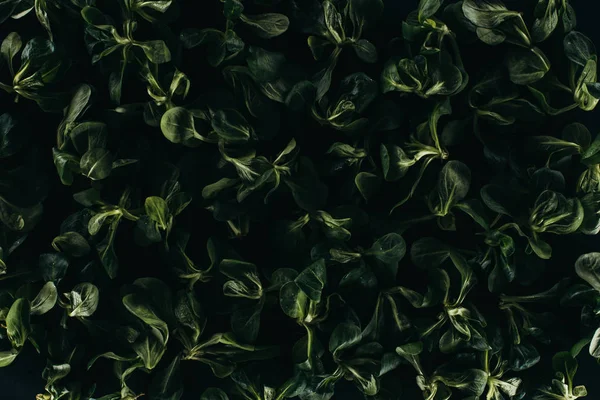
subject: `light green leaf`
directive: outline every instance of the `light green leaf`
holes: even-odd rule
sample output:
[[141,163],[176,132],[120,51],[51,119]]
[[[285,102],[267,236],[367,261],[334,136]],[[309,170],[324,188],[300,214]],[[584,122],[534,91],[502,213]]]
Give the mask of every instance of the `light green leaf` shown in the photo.
[[163,40],[153,40],[151,41],[143,42],[139,42],[137,46],[141,47],[149,61],[156,64],[161,64],[169,62],[171,59],[171,54],[169,49]]
[[160,342],[164,347],[167,343],[169,338],[169,329],[166,322],[161,319],[149,303],[139,294],[129,294],[124,297],[122,301],[127,310],[152,328],[155,335]]
[[143,362],[146,369],[152,370],[156,367],[162,358],[166,350],[165,344],[158,338],[154,335],[146,335],[143,339],[138,341],[133,344],[133,349]]
[[279,297],[280,305],[284,313],[290,317],[300,320],[303,320],[306,314],[308,301],[307,295],[303,292],[295,281],[284,284],[281,288]]
[[433,16],[439,9],[443,3],[444,0],[420,0],[418,7],[418,20],[421,22]]
[[172,217],[170,213],[169,208],[166,201],[160,197],[155,196],[151,196],[146,198],[144,205],[145,211],[148,216],[163,230],[167,230],[171,222]]
[[28,300],[23,298],[18,298],[12,305],[6,317],[6,333],[14,349],[21,349],[24,345],[32,332],[32,328],[30,322],[30,304]]
[[81,158],[80,165],[81,172],[87,177],[93,180],[101,180],[106,178],[110,175],[114,158],[108,150],[103,148],[92,148],[85,153]]
[[52,282],[47,282],[42,288],[35,298],[31,301],[31,315],[42,315],[46,313],[52,309],[57,302],[58,296],[57,290],[55,284]]
[[578,276],[589,284],[595,289],[600,292],[600,253],[596,252],[591,253],[583,254],[576,260],[575,265],[575,270]]
[[240,20],[247,25],[260,37],[266,39],[272,38],[281,35],[287,31],[290,23],[288,17],[282,14],[274,13],[264,13],[266,14],[252,15],[241,14]]
[[64,293],[64,296],[69,300],[69,304],[67,306],[68,315],[71,317],[78,317],[78,318],[91,316],[96,310],[99,304],[99,297],[100,293],[98,288],[94,285],[90,283],[80,283],[73,288],[69,293]]
[[538,81],[543,78],[550,69],[550,62],[544,53],[538,47],[532,47],[534,48],[526,49],[516,48],[509,52],[506,62],[508,68],[511,81],[520,85],[528,85]]
[[10,350],[0,351],[0,368],[8,366],[15,360],[19,353],[18,351],[12,349]]

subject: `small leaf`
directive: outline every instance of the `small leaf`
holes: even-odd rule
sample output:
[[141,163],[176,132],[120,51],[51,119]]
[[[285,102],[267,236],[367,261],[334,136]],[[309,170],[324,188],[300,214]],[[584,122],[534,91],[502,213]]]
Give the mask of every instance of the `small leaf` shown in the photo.
[[227,142],[236,143],[248,141],[252,134],[252,128],[241,113],[234,109],[225,109],[223,110],[219,110],[215,112],[211,121],[211,125],[218,135]]
[[73,288],[70,293],[65,293],[64,296],[70,301],[67,308],[69,317],[90,317],[96,310],[99,303],[99,289],[94,285],[90,283],[80,283]]
[[163,199],[159,197],[155,196],[150,197],[146,198],[144,206],[146,214],[163,230],[166,230],[170,224],[171,216],[167,202]]
[[326,283],[326,277],[327,279],[325,260],[320,259],[302,271],[295,280],[298,287],[307,295],[310,300],[317,302],[321,301],[321,295]]
[[355,176],[355,184],[363,198],[367,201],[377,192],[381,183],[381,179],[376,175],[371,173],[365,172],[361,172]]
[[12,305],[6,317],[6,332],[11,343],[14,348],[19,349],[23,347],[29,336],[32,332],[32,328],[30,322],[30,304],[28,300],[23,298],[18,298]]
[[594,357],[596,358],[600,358],[600,328],[598,328],[595,332],[592,338],[589,348],[589,354]]
[[216,388],[207,388],[202,394],[200,398],[200,400],[229,400],[229,398],[225,392],[220,389]]
[[174,143],[184,143],[195,137],[196,133],[193,114],[184,108],[180,107],[173,107],[163,114],[160,125],[163,135],[170,141]]
[[47,282],[36,296],[31,303],[31,315],[42,315],[46,313],[52,309],[55,305],[58,299],[58,295],[56,287],[53,282]]
[[279,297],[280,305],[284,313],[290,317],[301,320],[305,317],[306,310],[308,299],[305,293],[300,288],[296,282],[292,281],[285,284],[281,287]]
[[151,40],[153,41],[141,42],[137,46],[141,47],[149,61],[156,64],[161,64],[169,62],[171,59],[171,54],[169,49],[163,40],[159,40]]
[[377,54],[377,50],[375,46],[369,41],[365,39],[361,39],[354,43],[353,47],[356,54],[359,58],[365,62],[369,63],[373,63],[377,62],[378,55]]
[[583,254],[576,260],[575,265],[575,270],[578,276],[589,284],[595,289],[600,292],[600,253],[594,252],[591,253]]
[[180,357],[176,356],[167,367],[159,371],[155,375],[149,387],[150,400],[179,400],[183,395],[183,390],[180,373]]
[[420,0],[418,7],[418,21],[422,22],[434,15],[442,5],[444,0]]
[[90,250],[90,246],[86,239],[82,235],[77,232],[70,231],[62,234],[63,235],[58,236],[53,239],[52,244],[53,248],[57,251],[65,253],[74,257],[80,257],[84,256],[88,254]]
[[259,37],[266,39],[272,38],[281,35],[287,31],[290,23],[288,17],[282,14],[274,13],[264,13],[266,14],[254,15],[249,15],[243,14],[240,16],[240,20],[250,27]]
[[403,238],[398,233],[390,233],[379,238],[365,254],[372,256],[384,263],[389,264],[396,264],[403,258],[406,253],[406,244]]
[[93,180],[102,180],[108,177],[112,171],[113,157],[111,153],[107,149],[101,148],[94,148],[89,150],[81,157],[80,164],[81,172],[87,177]]
[[163,345],[167,344],[169,336],[169,329],[166,322],[159,317],[148,301],[145,300],[142,295],[134,294],[129,294],[124,297],[122,301],[129,312],[137,317],[145,323],[156,330],[157,334],[157,337]]
[[18,351],[14,350],[10,350],[0,351],[0,368],[8,366],[15,360],[19,353]]
[[55,282],[58,281],[64,277],[69,266],[69,262],[67,258],[64,254],[60,253],[48,253],[39,255],[39,267],[41,271],[43,279],[47,282],[51,281]]

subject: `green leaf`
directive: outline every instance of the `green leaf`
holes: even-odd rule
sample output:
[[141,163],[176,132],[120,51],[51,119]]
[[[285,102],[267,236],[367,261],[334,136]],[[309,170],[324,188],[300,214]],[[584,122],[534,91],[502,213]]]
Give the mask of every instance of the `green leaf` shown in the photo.
[[589,348],[589,353],[592,357],[599,358],[600,358],[600,328],[598,328],[595,332],[592,338]]
[[69,255],[75,257],[81,257],[87,255],[90,251],[90,246],[86,239],[79,233],[73,231],[69,231],[64,233],[59,236],[55,237],[52,242],[52,246],[55,250]]
[[594,45],[589,38],[580,32],[572,31],[567,34],[564,38],[564,50],[567,57],[570,60],[574,63],[582,67],[585,67],[589,60],[596,57],[596,50]]
[[[102,264],[109,277],[113,280],[116,276],[118,267],[118,260],[114,248],[114,244],[117,228],[119,223],[119,219],[116,219],[110,223],[107,234],[103,240],[95,246]],[[91,218],[89,222],[93,222]]]
[[58,295],[56,287],[53,282],[47,282],[42,288],[35,298],[31,301],[31,308],[30,315],[42,315],[46,313],[52,309],[55,305],[58,299]]
[[339,12],[334,4],[329,0],[325,0],[323,3],[323,10],[325,19],[325,23],[328,32],[328,36],[336,43],[341,43],[345,41],[346,37],[343,25],[343,17]]
[[90,283],[80,283],[73,288],[69,293],[63,293],[69,302],[67,306],[68,315],[71,317],[75,317],[79,318],[84,317],[88,317],[94,314],[99,304],[100,291],[96,286]]
[[537,198],[529,220],[532,228],[535,232],[545,232],[559,234],[569,234],[578,230],[584,219],[584,211],[579,199],[568,199],[563,195],[550,190],[545,190]]
[[328,187],[321,181],[311,160],[304,157],[299,157],[297,165],[297,174],[284,180],[286,184],[290,189],[297,205],[302,209],[308,212],[313,212],[322,209],[325,205],[328,194]]
[[153,40],[151,41],[139,42],[138,46],[141,47],[148,60],[156,64],[162,64],[171,61],[171,54],[169,49],[163,40]]
[[413,93],[425,98],[435,95],[450,95],[459,88],[462,79],[459,70],[454,66],[449,64],[429,66],[428,58],[418,54],[414,59],[390,59],[385,65],[381,75],[381,88],[384,94],[393,91],[398,91],[404,93]]
[[373,63],[377,62],[378,55],[376,47],[369,41],[365,39],[361,39],[353,43],[353,47],[356,54],[359,58],[365,62],[369,63]]
[[519,12],[508,10],[500,0],[465,0],[462,5],[462,9],[466,18],[475,25],[482,28],[492,29],[497,27],[502,23],[512,18],[520,16]]
[[367,201],[377,192],[379,188],[381,183],[381,179],[376,175],[371,173],[365,172],[361,172],[355,176],[355,184],[363,198]]
[[202,394],[200,398],[200,400],[229,400],[229,398],[225,392],[220,389],[216,388],[207,388]]
[[206,323],[206,320],[200,304],[192,292],[186,292],[180,291],[177,295],[177,299],[175,304],[174,313],[177,323],[192,331],[190,333],[192,344],[196,344],[198,341]]
[[8,366],[15,360],[19,353],[18,351],[12,349],[10,350],[0,351],[0,368]]
[[523,85],[528,85],[538,81],[543,78],[550,69],[550,62],[544,53],[538,47],[534,47],[530,49],[526,49],[516,48],[510,52],[506,61],[511,81],[516,84]]
[[170,141],[174,143],[187,143],[196,136],[194,118],[193,113],[182,107],[173,107],[163,114],[160,125],[163,135]]
[[444,0],[420,0],[418,7],[418,20],[421,22],[433,16],[439,9],[442,5]]
[[248,67],[254,79],[259,82],[266,82],[273,81],[279,78],[283,72],[283,68],[286,61],[285,56],[281,53],[271,52],[255,46],[251,46],[248,50],[249,54],[247,58]]
[[187,28],[183,30],[180,35],[180,39],[183,45],[187,49],[191,49],[202,44],[207,45],[207,58],[209,63],[213,68],[218,66],[226,59],[227,45],[224,33],[215,29],[206,29],[200,30]]
[[279,298],[280,305],[284,313],[290,317],[300,320],[304,319],[307,311],[307,307],[308,299],[306,295],[295,281],[284,284],[281,288]]
[[453,206],[465,198],[470,188],[471,175],[471,171],[464,163],[455,160],[451,160],[444,165],[438,177],[437,186],[428,198],[429,207],[432,213],[438,216],[444,216],[448,214]]
[[480,192],[481,197],[485,205],[491,210],[499,214],[510,216],[517,215],[517,210],[518,199],[515,193],[509,192],[499,185],[491,184],[483,186]]
[[0,114],[0,159],[14,155],[21,149],[22,149],[30,135],[21,123],[14,118],[9,113]]
[[522,344],[513,345],[510,350],[510,357],[509,364],[511,368],[515,371],[523,371],[528,369],[532,367],[538,363],[541,358],[539,353],[535,347],[530,344],[526,343],[520,343]]
[[590,166],[600,164],[600,135],[597,135],[592,143],[585,150],[581,156],[581,162],[586,165]]
[[147,335],[141,340],[136,341],[133,345],[133,349],[142,361],[145,368],[152,371],[158,365],[166,350],[164,343],[160,339],[153,335]]
[[46,253],[39,256],[39,266],[43,279],[47,282],[51,281],[55,282],[58,281],[64,277],[69,266],[69,262],[67,257],[63,254],[59,253]]
[[319,259],[309,266],[307,267],[296,277],[295,282],[299,288],[303,291],[310,300],[317,302],[321,301],[322,292],[326,284],[327,276],[325,260],[323,259]]
[[231,323],[232,331],[243,341],[247,343],[251,343],[257,340],[260,330],[261,314],[263,307],[262,301],[258,301],[260,302],[255,306],[237,310],[232,313],[231,318]]
[[244,9],[244,7],[240,0],[223,0],[224,4],[224,8],[223,12],[226,18],[230,20],[234,20],[240,17]]
[[211,122],[211,126],[219,136],[219,137],[229,143],[235,143],[246,142],[251,136],[253,132],[252,128],[242,114],[238,111],[234,109],[225,109],[214,112]]
[[415,265],[421,268],[435,268],[440,266],[450,255],[450,249],[440,241],[434,238],[423,238],[414,242],[411,248],[411,259]]
[[380,150],[381,160],[384,177],[387,181],[395,181],[405,176],[411,166],[415,164],[416,161],[409,157],[401,147],[394,145],[388,145],[382,144]]
[[338,353],[342,351],[359,343],[361,339],[361,331],[359,327],[353,324],[349,323],[343,323],[336,326],[336,327],[331,334],[329,344],[329,350],[333,355],[334,357],[338,356]]
[[92,148],[85,153],[81,158],[80,165],[81,172],[87,177],[93,180],[102,180],[107,178],[111,172],[114,159],[111,153],[107,149],[101,148]]
[[262,298],[262,286],[258,275],[256,266],[251,263],[229,259],[223,259],[220,264],[219,267],[220,272],[232,279],[223,284],[223,291],[226,296],[235,297],[241,297],[256,300]]
[[367,28],[373,28],[379,20],[384,10],[384,4],[382,0],[349,0],[350,7],[349,14],[354,27],[360,30],[360,27]]
[[282,14],[274,13],[264,13],[266,14],[252,15],[241,14],[240,20],[251,28],[252,31],[258,36],[265,39],[269,39],[281,35],[287,31],[290,23],[288,17]]
[[598,291],[600,291],[600,253],[594,252],[581,255],[575,262],[575,270],[578,276],[589,284]]
[[478,396],[482,395],[486,387],[488,379],[488,373],[482,370],[476,369],[468,369],[462,372],[449,372],[437,377],[439,380],[449,387],[457,388],[457,389],[466,394],[474,396]]
[[134,239],[137,244],[144,247],[148,246],[154,243],[158,243],[162,241],[162,236],[157,223],[151,219],[148,215],[142,215],[136,222],[134,234]]
[[6,333],[14,349],[21,349],[24,345],[32,332],[32,328],[30,322],[30,304],[28,300],[23,298],[18,298],[12,305],[6,316]]
[[53,155],[53,160],[59,176],[61,181],[65,185],[73,185],[74,177],[73,173],[81,173],[80,162],[80,158],[66,152],[62,152],[55,148],[52,149]]
[[395,233],[390,233],[378,239],[365,254],[372,256],[385,263],[397,263],[403,258],[406,252],[406,244],[403,238],[399,235]]
[[567,378],[569,382],[572,382],[578,368],[578,364],[576,359],[568,351],[564,351],[556,354],[552,359],[552,365],[555,371],[564,373]]
[[21,49],[23,44],[22,43],[21,38],[17,32],[10,32],[4,39],[0,47],[0,54],[4,60],[7,65],[12,76],[15,76],[15,71],[13,61],[16,56]]
[[180,357],[176,356],[167,367],[159,371],[154,377],[149,387],[149,391],[150,399],[155,400],[179,400],[183,395],[184,390],[182,386],[180,371]]
[[416,356],[422,353],[424,347],[422,342],[413,342],[415,343],[410,343],[396,347],[396,352],[400,355],[404,357],[411,356]]
[[535,42],[541,42],[547,39],[557,27],[559,19],[559,15],[557,2],[554,0],[538,0],[534,13],[535,15],[535,20],[532,29],[532,40]]
[[[142,296],[138,294],[131,294],[124,296],[122,302],[128,311],[152,328],[153,333],[163,346],[167,344],[169,337],[169,329],[166,322],[160,318],[147,300]],[[145,345],[150,345],[155,346],[151,340],[152,343],[149,342]]]
[[172,217],[170,213],[169,208],[166,201],[160,197],[155,196],[151,196],[146,198],[144,205],[145,211],[148,216],[153,221],[157,224],[159,228],[163,230],[167,230],[171,222]]

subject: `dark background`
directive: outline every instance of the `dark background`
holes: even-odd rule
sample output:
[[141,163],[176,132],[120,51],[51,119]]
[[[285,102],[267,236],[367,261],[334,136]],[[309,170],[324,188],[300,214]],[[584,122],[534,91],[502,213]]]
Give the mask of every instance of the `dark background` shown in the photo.
[[[44,365],[43,358],[36,356],[32,346],[26,346],[23,352],[9,368],[0,369],[0,398],[12,400],[33,400],[36,394],[41,392],[45,382],[40,375]],[[416,8],[419,0],[385,0],[385,20],[381,27],[385,32],[385,36],[401,36],[401,23],[409,12]],[[594,43],[600,43],[600,32],[597,28],[597,7],[595,1],[573,1],[571,2],[577,13],[577,30],[582,32],[592,39]],[[584,350],[583,354],[579,357],[580,369],[577,375],[576,383],[586,385],[590,394],[587,398],[594,399],[600,398],[600,368],[592,357]],[[600,123],[599,117],[600,109],[592,112],[581,112],[575,117],[586,125],[593,134],[597,133]],[[576,253],[598,251],[600,241],[598,237],[581,236],[575,239],[574,244],[580,247]],[[564,263],[566,268],[572,268],[573,260],[569,259],[562,260],[558,258],[557,263]],[[523,0],[504,0],[509,7],[511,3],[516,4]],[[52,131],[56,128],[50,125],[47,129]],[[106,375],[112,376],[112,371],[107,370]],[[32,14],[26,18],[33,18]],[[1,37],[6,36],[3,31]],[[198,394],[191,398],[198,398]]]

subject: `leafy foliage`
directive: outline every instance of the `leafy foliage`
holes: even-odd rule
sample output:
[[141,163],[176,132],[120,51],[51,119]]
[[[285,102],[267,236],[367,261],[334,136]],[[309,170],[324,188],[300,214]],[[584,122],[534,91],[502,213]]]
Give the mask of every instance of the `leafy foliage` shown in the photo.
[[[414,0],[414,11],[403,17],[390,12],[382,0],[0,0],[0,100],[4,106],[0,119],[0,367],[7,367],[31,353],[46,361],[38,400],[172,400],[285,399],[572,400],[588,396],[577,372],[581,357],[600,359],[600,253],[582,249],[581,240],[600,233],[600,135],[593,136],[573,113],[594,111],[600,99],[595,45],[577,29],[574,5],[569,0],[541,0],[504,3],[499,0]],[[393,36],[379,28],[393,20]]]

